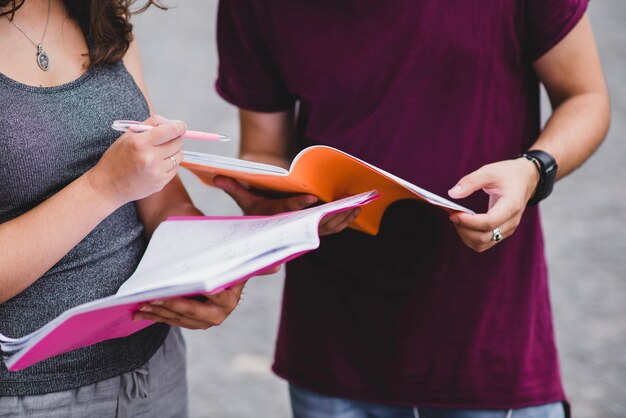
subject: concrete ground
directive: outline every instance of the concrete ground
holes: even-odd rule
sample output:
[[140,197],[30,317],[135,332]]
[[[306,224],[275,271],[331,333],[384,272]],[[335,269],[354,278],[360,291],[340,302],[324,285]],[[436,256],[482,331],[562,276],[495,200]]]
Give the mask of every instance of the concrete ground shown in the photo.
[[[626,18],[626,3],[622,0],[591,1],[590,14],[609,84],[613,103],[613,122],[608,138],[591,160],[579,170],[559,182],[551,198],[542,204],[550,272],[554,312],[564,380],[576,418],[626,418],[626,223],[626,77],[626,32],[622,23]],[[255,278],[248,283],[241,305],[222,326],[203,332],[188,332],[190,397],[192,417],[238,418],[257,417],[286,418],[290,413],[285,382],[273,375],[270,370],[281,296],[283,275],[279,274]],[[142,52],[145,76],[152,100],[158,112],[168,117],[186,120],[191,129],[219,132],[237,138],[238,128],[235,109],[219,98],[213,88],[217,67],[215,36],[216,1],[196,0],[164,1],[173,7],[168,11],[151,10],[134,18],[137,36]],[[196,204],[208,214],[240,214],[239,209],[223,192],[203,186],[186,171],[181,174]],[[233,156],[237,153],[237,141],[217,144],[187,144],[190,149]]]

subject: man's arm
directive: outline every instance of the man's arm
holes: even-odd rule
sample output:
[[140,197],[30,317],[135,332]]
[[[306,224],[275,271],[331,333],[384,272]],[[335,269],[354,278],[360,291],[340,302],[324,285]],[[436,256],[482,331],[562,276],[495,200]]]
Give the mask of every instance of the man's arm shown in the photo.
[[[240,121],[240,158],[287,168],[289,167],[293,153],[294,111],[290,110],[268,113],[258,112],[240,109],[239,113]],[[279,199],[270,199],[249,189],[235,180],[218,175],[214,180],[214,184],[228,193],[242,209],[245,214],[252,215],[269,215],[289,211],[299,210],[314,203],[318,200],[314,195],[305,194]]]
[[[257,112],[241,109],[239,113],[241,138],[240,157],[244,159],[288,168],[294,155],[295,143],[294,136],[294,113],[293,109],[278,112],[268,113]],[[245,214],[252,215],[267,215],[303,209],[317,202],[319,198],[310,194],[302,194],[284,198],[272,199],[248,189],[243,185],[232,179],[217,175],[214,180],[214,184],[221,188],[231,196],[242,209]],[[336,233],[341,231],[354,221],[360,212],[360,207],[325,216],[321,221],[319,229],[320,236]]]
[[533,67],[546,89],[554,111],[537,141],[531,148],[547,151],[555,158],[558,164],[557,178],[562,178],[580,166],[598,147],[606,136],[610,122],[610,102],[605,80],[588,17],[585,15],[571,33],[554,48],[534,63]]
[[294,109],[271,113],[264,113],[239,109],[240,127],[240,158],[288,168],[294,153]]
[[[531,149],[545,150],[557,160],[559,178],[569,174],[591,156],[603,140],[608,130],[610,115],[609,98],[603,73],[589,21],[586,14],[564,39],[534,63],[534,69],[545,86],[553,106],[553,112],[547,124]],[[481,189],[490,195],[489,210],[484,215],[454,214],[450,217],[463,241],[472,249],[481,252],[493,247],[492,232],[495,228],[500,228],[505,238],[513,234],[530,199],[537,188],[539,177],[534,163],[524,158],[489,164],[462,178],[448,193],[453,198],[464,198]]]

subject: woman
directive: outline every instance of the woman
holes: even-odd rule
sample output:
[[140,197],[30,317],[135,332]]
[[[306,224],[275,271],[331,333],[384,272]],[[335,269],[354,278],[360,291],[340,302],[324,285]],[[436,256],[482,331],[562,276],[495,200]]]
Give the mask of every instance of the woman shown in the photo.
[[[16,337],[30,333],[72,306],[115,293],[118,287],[134,271],[156,226],[169,215],[199,215],[176,173],[182,157],[182,134],[186,129],[184,122],[168,120],[155,115],[145,90],[138,49],[133,40],[128,0],[0,0],[0,248],[0,331]],[[178,328],[203,329],[220,323],[237,305],[243,285],[236,286],[203,301],[176,299],[142,307],[135,318],[153,320],[158,323],[128,337],[104,342],[54,357],[19,372],[10,372],[0,365],[0,416],[41,416],[52,417],[85,416],[186,416],[187,408],[185,373],[185,346]],[[141,119],[157,127],[146,133],[126,133],[119,138],[110,126],[114,119]],[[150,0],[141,10],[155,3]]]

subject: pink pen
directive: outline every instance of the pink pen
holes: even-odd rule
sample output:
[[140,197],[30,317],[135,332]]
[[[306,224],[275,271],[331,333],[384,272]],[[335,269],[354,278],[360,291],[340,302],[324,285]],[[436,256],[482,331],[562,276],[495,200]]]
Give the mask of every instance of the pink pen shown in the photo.
[[[112,125],[112,129],[123,132],[129,130],[133,132],[143,132],[154,128],[154,126],[142,124],[141,122],[129,120],[115,120]],[[216,141],[228,141],[232,138],[221,134],[201,132],[199,131],[188,130],[181,136],[185,138]]]

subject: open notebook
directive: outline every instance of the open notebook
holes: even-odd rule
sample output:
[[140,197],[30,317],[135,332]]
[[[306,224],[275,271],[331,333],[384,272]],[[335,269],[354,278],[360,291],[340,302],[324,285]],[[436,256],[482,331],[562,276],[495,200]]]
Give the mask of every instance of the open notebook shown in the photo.
[[304,149],[297,154],[288,171],[281,167],[217,155],[189,151],[185,151],[181,165],[188,169],[207,185],[212,185],[215,175],[228,176],[244,182],[260,190],[288,193],[311,193],[326,201],[331,201],[347,195],[353,195],[375,189],[381,194],[381,198],[364,208],[351,227],[357,230],[373,235],[377,234],[384,211],[395,201],[403,199],[416,199],[439,207],[448,212],[475,212],[443,197],[422,188],[386,171],[335,148],[321,145],[315,145]]
[[77,306],[68,310],[33,333],[17,338],[0,335],[0,347],[4,353],[6,366],[11,371],[17,371],[56,355],[105,340],[127,336],[152,324],[150,320],[132,321],[131,317],[141,304],[152,300],[218,292],[270,267],[287,261],[319,246],[318,226],[321,218],[328,214],[367,204],[379,196],[375,190],[298,211],[269,216],[195,217],[170,218],[157,227],[136,270],[114,295]]

